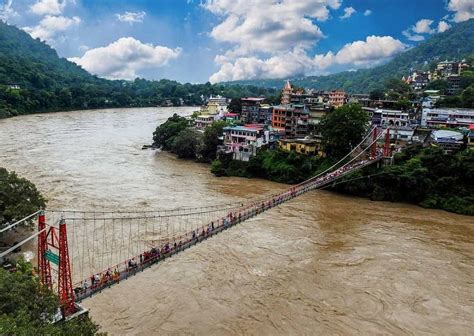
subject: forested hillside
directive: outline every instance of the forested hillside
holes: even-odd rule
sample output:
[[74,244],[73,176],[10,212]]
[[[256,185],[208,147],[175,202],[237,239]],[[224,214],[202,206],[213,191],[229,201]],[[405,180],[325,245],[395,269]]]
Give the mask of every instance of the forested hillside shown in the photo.
[[56,51],[43,42],[31,38],[28,34],[14,26],[8,25],[0,21],[0,118],[24,114],[51,111],[94,108],[146,106],[158,106],[168,100],[175,104],[182,102],[187,105],[198,105],[202,103],[201,96],[220,94],[230,97],[239,97],[251,95],[277,95],[276,91],[258,87],[236,85],[232,86],[213,85],[209,83],[201,84],[182,84],[171,80],[150,81],[138,78],[134,81],[106,80],[90,74],[75,64],[63,58],[58,57]]
[[[461,59],[474,53],[474,19],[454,25],[452,28],[443,33],[433,35],[430,39],[399,55],[386,64],[369,69],[364,69],[350,72],[348,71],[326,76],[312,76],[290,79],[295,86],[310,88],[322,89],[326,90],[340,88],[352,93],[368,93],[373,90],[382,88],[387,80],[393,78],[400,78],[404,75],[406,76],[413,69],[426,70],[436,62],[447,59]],[[226,84],[242,84],[253,85],[272,88],[281,88],[284,84],[285,79],[270,79],[266,80],[254,80],[230,82]]]

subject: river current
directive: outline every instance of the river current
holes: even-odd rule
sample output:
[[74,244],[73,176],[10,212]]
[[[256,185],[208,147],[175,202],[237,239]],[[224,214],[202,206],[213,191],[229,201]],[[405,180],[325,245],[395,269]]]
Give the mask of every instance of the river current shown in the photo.
[[[93,319],[111,334],[174,334],[325,335],[411,334],[470,335],[474,329],[474,218],[402,204],[385,203],[344,196],[326,191],[313,191],[234,227],[151,268],[83,302]],[[86,210],[151,209],[197,206],[240,201],[283,188],[280,184],[259,180],[213,177],[207,165],[176,159],[170,154],[141,149],[141,145],[150,143],[154,128],[175,112],[185,114],[192,112],[193,108],[145,108],[141,109],[118,109],[33,115],[0,120],[0,166],[13,170],[33,181],[48,199],[48,207]]]

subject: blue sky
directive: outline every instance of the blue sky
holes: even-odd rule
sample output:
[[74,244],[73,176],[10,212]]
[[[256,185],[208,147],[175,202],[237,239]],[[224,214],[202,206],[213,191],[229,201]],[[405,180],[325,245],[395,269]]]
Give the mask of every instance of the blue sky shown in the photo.
[[0,0],[0,18],[23,29],[34,37],[44,40],[58,51],[59,55],[76,62],[89,71],[103,77],[129,79],[140,77],[151,79],[169,78],[184,82],[215,82],[229,80],[326,74],[346,70],[370,67],[388,61],[395,55],[419,43],[430,36],[446,30],[457,23],[474,17],[474,0],[234,0],[42,0]]

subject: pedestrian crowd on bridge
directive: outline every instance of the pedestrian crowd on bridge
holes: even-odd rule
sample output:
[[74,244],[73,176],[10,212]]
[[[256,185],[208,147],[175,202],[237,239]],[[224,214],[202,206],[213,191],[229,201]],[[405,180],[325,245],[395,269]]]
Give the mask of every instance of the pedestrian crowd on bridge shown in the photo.
[[306,192],[317,188],[327,184],[356,169],[366,165],[381,157],[381,153],[377,152],[376,157],[369,157],[369,159],[347,164],[329,173],[308,180],[271,197],[266,200],[255,202],[245,206],[243,204],[237,209],[228,213],[227,215],[202,227],[177,238],[179,240],[168,241],[164,243],[159,247],[154,247],[135,257],[126,260],[122,263],[106,270],[93,275],[75,286],[75,293],[77,298],[84,298],[136,273],[152,264],[173,254],[224,229],[256,215],[266,210],[276,206]]

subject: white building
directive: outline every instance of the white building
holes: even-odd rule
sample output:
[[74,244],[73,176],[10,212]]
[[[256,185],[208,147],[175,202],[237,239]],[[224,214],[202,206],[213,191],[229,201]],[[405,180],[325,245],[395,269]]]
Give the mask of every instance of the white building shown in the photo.
[[428,127],[451,127],[455,128],[460,127],[468,127],[472,124],[474,124],[474,109],[452,108],[428,108],[424,107],[422,113],[421,126]]
[[269,143],[271,135],[269,130],[264,130],[262,126],[249,127],[245,126],[224,127],[224,146],[220,149],[226,153],[233,153],[233,160],[249,161],[250,157],[256,155],[257,148]]
[[406,112],[398,110],[380,109],[379,108],[374,111],[374,114],[380,115],[381,121],[381,125],[384,126],[389,126],[404,127],[409,125],[409,116],[408,112]]
[[208,106],[213,105],[215,105],[217,110],[217,113],[221,116],[228,112],[227,107],[228,103],[228,99],[219,95],[216,96],[212,96],[212,94],[208,100]]

